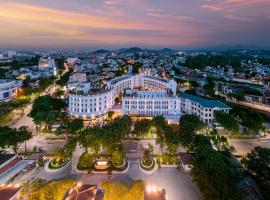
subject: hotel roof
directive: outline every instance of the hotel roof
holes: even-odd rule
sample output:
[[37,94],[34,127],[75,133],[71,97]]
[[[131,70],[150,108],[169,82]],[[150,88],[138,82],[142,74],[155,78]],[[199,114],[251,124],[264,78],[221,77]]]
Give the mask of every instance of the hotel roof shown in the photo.
[[111,84],[116,84],[116,83],[126,79],[129,79],[131,77],[129,76],[121,76],[123,77],[116,78],[112,80],[111,79]]
[[160,77],[152,76],[144,76],[147,78],[154,79],[158,81],[161,81],[167,83],[171,80],[167,79],[165,79]]
[[231,108],[222,102],[217,100],[211,100],[199,97],[200,96],[191,95],[186,93],[182,93],[178,96],[182,98],[191,100],[191,101],[199,103],[201,106],[209,108],[215,108],[215,107],[227,109],[229,108]]

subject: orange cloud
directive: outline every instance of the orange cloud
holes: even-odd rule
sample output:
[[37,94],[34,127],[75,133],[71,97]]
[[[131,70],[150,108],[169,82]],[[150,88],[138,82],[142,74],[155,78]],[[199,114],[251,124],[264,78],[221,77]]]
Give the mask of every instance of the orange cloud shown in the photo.
[[33,6],[28,4],[7,4],[0,5],[0,16],[3,17],[16,20],[26,20],[34,22],[47,22],[61,24],[80,26],[98,28],[111,28],[115,29],[120,28],[131,29],[153,29],[154,27],[149,26],[144,23],[136,22],[131,22],[133,23],[127,22],[121,21],[121,22],[105,17],[93,15],[88,15],[71,12],[63,11],[64,10],[55,9],[44,7]]
[[[93,13],[89,14],[83,14],[46,7],[38,6],[34,6],[30,4],[14,3],[0,3],[0,21],[1,25],[0,40],[2,44],[6,44],[6,41],[12,41],[17,44],[30,43],[33,45],[55,45],[80,44],[91,44],[95,43],[110,44],[124,44],[166,45],[183,45],[194,44],[200,42],[205,41],[204,37],[199,38],[196,31],[194,32],[193,23],[187,24],[180,23],[192,19],[192,17],[168,15],[163,14],[159,16],[153,15],[148,19],[144,18],[143,21],[132,19],[128,19],[124,18],[119,20],[109,17],[100,16]],[[162,18],[167,20],[158,20],[157,24],[151,17],[156,18]]]

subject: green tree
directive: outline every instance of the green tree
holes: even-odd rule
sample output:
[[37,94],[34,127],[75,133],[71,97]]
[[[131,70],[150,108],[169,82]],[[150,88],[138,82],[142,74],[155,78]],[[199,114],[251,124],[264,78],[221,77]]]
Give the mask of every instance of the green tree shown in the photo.
[[247,134],[251,134],[255,135],[259,133],[259,131],[263,129],[264,128],[263,124],[264,120],[261,114],[252,110],[247,109],[237,106],[232,109],[231,114],[240,119],[240,123],[248,129],[244,132]]
[[65,94],[64,90],[58,88],[58,90],[57,88],[53,95],[54,97],[59,98]]
[[215,120],[225,128],[226,130],[231,131],[238,133],[239,131],[239,124],[233,115],[227,113],[222,111],[219,111],[215,112]]
[[270,189],[269,191],[270,185],[270,149],[268,148],[259,147],[255,147],[251,152],[247,154],[247,156],[242,159],[241,162],[248,174],[254,178],[259,185],[261,190],[262,190],[263,194],[266,199],[270,199]]
[[215,89],[214,91],[215,84],[212,77],[207,77],[207,82],[203,87],[204,90],[207,95],[211,96],[215,96]]
[[227,153],[227,155],[228,155],[235,150],[232,146],[230,146],[228,142],[226,137],[223,136],[218,134],[216,130],[211,130],[209,134],[209,137],[215,147],[218,151],[221,151]]
[[153,124],[151,120],[147,119],[141,119],[143,120],[136,121],[134,125],[134,129],[133,133],[138,135],[139,136],[143,136],[148,133],[152,125]]
[[71,74],[73,73],[73,71],[71,68],[70,70],[61,76],[59,80],[56,81],[56,84],[61,86],[65,86],[67,83]]
[[192,143],[193,138],[196,134],[196,132],[201,131],[204,127],[205,129],[205,124],[200,120],[198,116],[191,114],[193,115],[185,115],[180,118],[179,123],[180,141],[182,144],[183,145],[187,147],[188,146]]
[[20,192],[20,197],[24,199],[31,200],[62,200],[66,192],[74,183],[74,181],[70,179],[65,179],[58,181],[47,182],[44,180],[40,179],[36,179],[35,181],[29,182],[25,184]]
[[214,200],[225,200],[227,199],[234,200],[240,199],[239,195],[236,190],[236,184],[239,178],[231,170],[224,160],[222,155],[216,151],[212,149],[210,145],[199,146],[195,151],[195,155],[193,163],[193,167],[191,170],[191,174],[193,179],[197,184],[203,194],[205,199]]
[[56,99],[48,95],[39,97],[34,101],[30,114],[28,115],[33,118],[33,119],[36,124],[40,124],[44,123],[47,126],[51,125],[54,122],[62,116],[61,109],[61,108],[65,107],[65,102],[60,99]]
[[114,114],[114,111],[109,111],[108,114],[108,118],[111,120]]
[[121,166],[123,164],[125,156],[124,151],[122,149],[118,149],[114,151],[113,150],[112,157],[113,158],[111,158],[114,165],[117,166]]
[[[12,148],[15,153],[17,153],[18,145],[32,138],[32,136],[31,132],[27,131],[26,127],[21,127],[18,129],[16,129],[10,128],[6,126],[4,127],[0,127],[0,147],[4,148],[7,147],[12,147]],[[26,150],[26,142],[25,144],[25,152]]]
[[136,62],[133,64],[133,68],[132,69],[134,74],[138,74],[140,69],[142,66],[142,64],[138,62]]
[[84,128],[83,121],[82,119],[77,118],[75,119],[68,120],[68,119],[64,121],[64,123],[57,129],[56,134],[60,135],[62,134],[66,134],[70,137],[77,137],[77,136],[82,129]]
[[134,181],[132,185],[129,187],[127,184],[123,183],[109,181],[104,183],[102,183],[101,188],[105,189],[106,193],[105,194],[104,200],[143,200],[144,198],[144,196],[145,186],[143,181],[137,180],[139,181]]

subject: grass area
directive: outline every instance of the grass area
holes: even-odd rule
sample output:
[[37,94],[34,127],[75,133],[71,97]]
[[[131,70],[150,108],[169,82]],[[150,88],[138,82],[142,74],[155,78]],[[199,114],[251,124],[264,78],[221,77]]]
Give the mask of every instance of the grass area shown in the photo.
[[16,106],[12,105],[13,101],[9,102],[3,103],[0,105],[0,126],[4,126],[9,125],[12,121],[13,120],[19,118],[23,113],[23,109],[27,104],[28,103],[24,103],[19,106]]

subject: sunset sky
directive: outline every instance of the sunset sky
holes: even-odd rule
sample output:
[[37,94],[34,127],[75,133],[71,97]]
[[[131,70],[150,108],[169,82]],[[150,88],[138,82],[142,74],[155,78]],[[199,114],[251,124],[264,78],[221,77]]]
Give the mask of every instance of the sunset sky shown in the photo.
[[243,45],[270,46],[270,0],[41,0],[0,0],[0,48],[63,48],[67,49],[82,48],[94,49],[101,48],[106,48],[110,49],[117,48],[135,46],[154,48],[170,47],[171,48],[212,46],[225,44],[226,45]]

